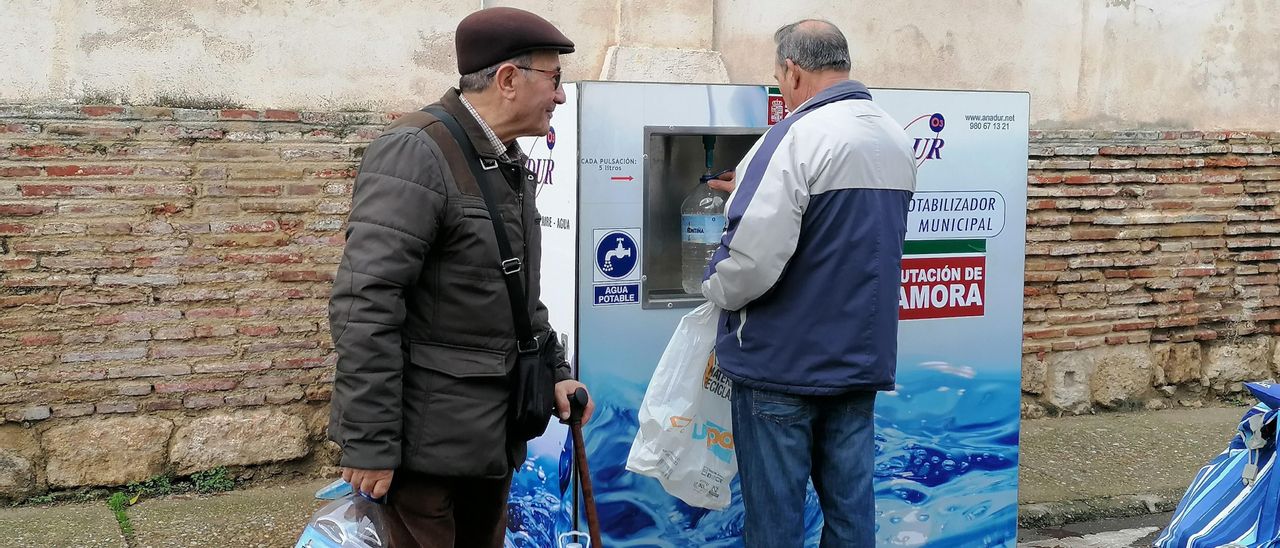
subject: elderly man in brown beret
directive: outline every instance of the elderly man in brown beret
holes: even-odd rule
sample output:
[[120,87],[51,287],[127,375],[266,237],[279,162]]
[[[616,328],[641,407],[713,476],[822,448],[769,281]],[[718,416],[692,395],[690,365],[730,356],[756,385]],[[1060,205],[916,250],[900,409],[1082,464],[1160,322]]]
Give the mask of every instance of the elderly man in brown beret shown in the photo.
[[[574,44],[544,18],[515,8],[490,8],[471,14],[459,24],[455,37],[461,84],[422,111],[402,116],[367,148],[356,180],[344,251],[328,308],[337,361],[329,435],[341,448],[342,477],[370,497],[388,497],[383,512],[392,546],[501,547],[504,543],[508,496],[513,470],[524,462],[529,429],[513,426],[518,369],[535,341],[538,354],[555,364],[545,383],[562,419],[568,416],[568,395],[583,386],[573,379],[540,298],[541,229],[534,202],[536,181],[515,138],[548,134],[553,110],[565,101],[559,55],[574,52]],[[542,425],[551,417],[548,403]]]

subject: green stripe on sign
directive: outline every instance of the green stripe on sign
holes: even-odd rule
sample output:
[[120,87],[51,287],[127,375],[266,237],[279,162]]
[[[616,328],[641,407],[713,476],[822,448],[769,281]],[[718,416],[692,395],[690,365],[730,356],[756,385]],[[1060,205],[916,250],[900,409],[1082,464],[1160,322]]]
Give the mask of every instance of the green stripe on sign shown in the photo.
[[781,88],[772,86],[768,86],[767,89],[767,93],[771,95],[781,95],[780,89]]
[[920,241],[906,241],[904,245],[904,255],[949,254],[976,253],[986,253],[986,239],[973,239],[971,240],[942,240]]

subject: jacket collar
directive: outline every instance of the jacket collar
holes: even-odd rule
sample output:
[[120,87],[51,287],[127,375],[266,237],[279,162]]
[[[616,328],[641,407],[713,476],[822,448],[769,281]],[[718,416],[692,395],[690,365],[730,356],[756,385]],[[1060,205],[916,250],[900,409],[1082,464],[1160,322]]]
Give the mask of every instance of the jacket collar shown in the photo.
[[872,98],[867,87],[859,81],[847,80],[826,88],[804,103],[797,109],[797,113],[816,109],[827,104],[839,101],[852,99],[871,100]]
[[457,89],[453,88],[447,91],[439,102],[446,111],[452,114],[467,135],[479,156],[498,160],[499,155],[488,138],[479,122],[462,103]]

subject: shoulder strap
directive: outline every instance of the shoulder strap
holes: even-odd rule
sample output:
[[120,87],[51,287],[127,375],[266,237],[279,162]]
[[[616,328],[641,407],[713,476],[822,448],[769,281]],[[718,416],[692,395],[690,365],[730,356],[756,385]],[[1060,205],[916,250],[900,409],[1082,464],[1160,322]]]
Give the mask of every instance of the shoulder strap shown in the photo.
[[505,228],[505,223],[495,198],[491,186],[487,183],[492,179],[487,172],[498,169],[496,162],[491,165],[483,165],[473,145],[455,118],[440,106],[430,105],[422,110],[433,115],[443,123],[460,146],[483,197],[493,225],[500,256],[500,265],[507,287],[513,313],[519,352],[533,352],[538,350],[539,346],[533,334],[524,291],[519,275],[523,267],[522,262],[519,258],[514,257]]

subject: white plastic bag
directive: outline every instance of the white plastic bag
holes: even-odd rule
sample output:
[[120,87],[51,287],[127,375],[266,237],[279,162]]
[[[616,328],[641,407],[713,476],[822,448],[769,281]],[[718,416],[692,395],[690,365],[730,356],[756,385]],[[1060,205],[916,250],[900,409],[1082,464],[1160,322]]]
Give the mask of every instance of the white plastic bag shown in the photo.
[[668,493],[693,506],[719,510],[727,507],[731,500],[729,484],[737,469],[733,438],[730,401],[731,382],[720,371],[714,359],[714,346],[720,309],[711,303],[705,303],[683,317],[661,358],[647,389],[639,411],[639,429],[627,459],[627,470],[657,479]]

